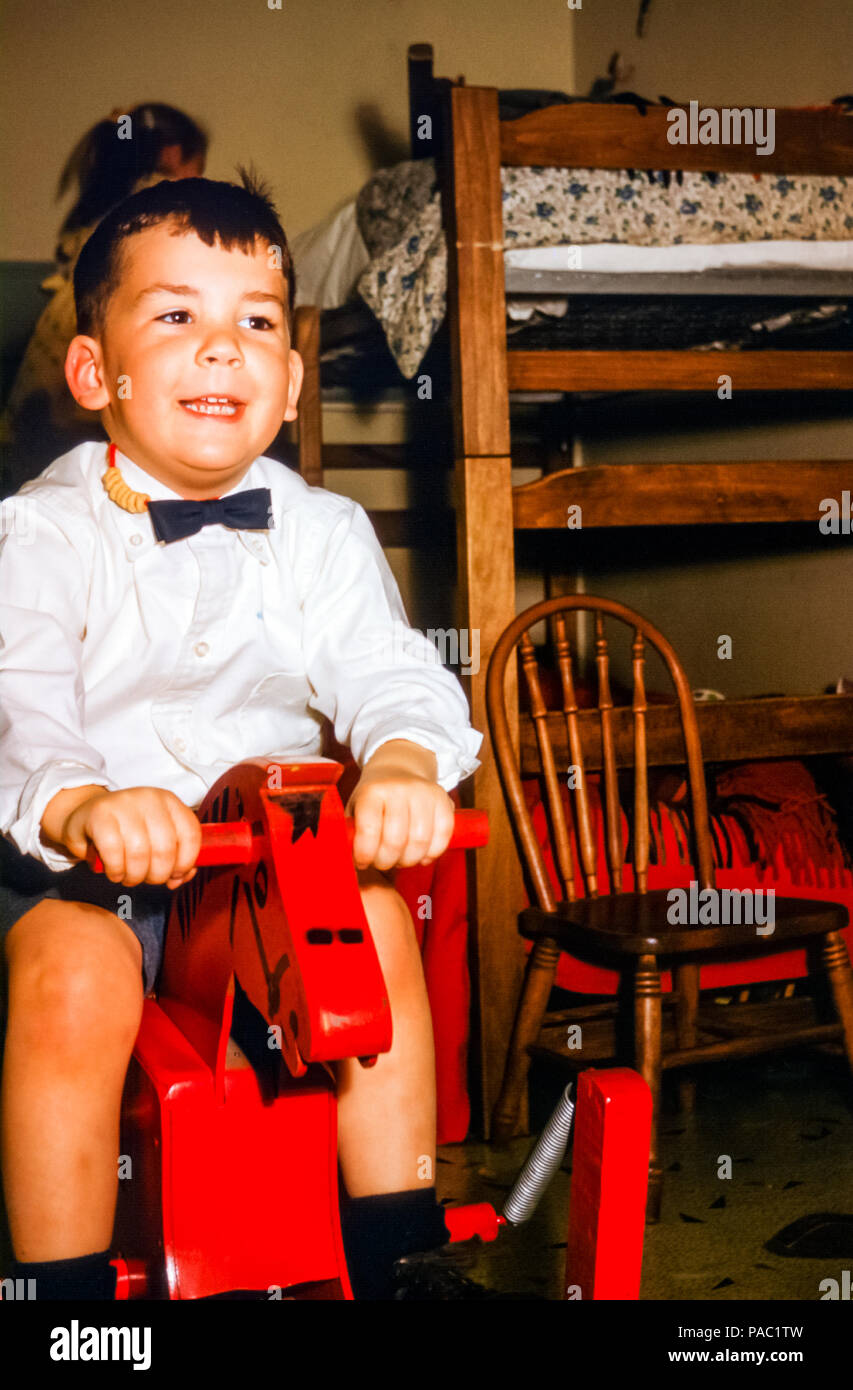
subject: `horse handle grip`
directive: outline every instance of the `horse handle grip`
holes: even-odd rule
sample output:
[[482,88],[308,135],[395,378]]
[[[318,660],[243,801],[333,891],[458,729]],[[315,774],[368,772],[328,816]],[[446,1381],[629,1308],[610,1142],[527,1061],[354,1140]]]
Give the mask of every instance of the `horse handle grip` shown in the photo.
[[[217,823],[204,823],[201,827],[201,848],[196,863],[197,867],[241,864],[250,862],[253,854],[253,837],[250,823],[245,820]],[[482,846],[488,842],[489,830],[487,813],[481,810],[460,810],[455,813],[455,825],[447,849],[467,849]],[[349,842],[353,841],[355,830],[354,819],[348,816],[345,821]],[[89,866],[96,872],[103,872],[103,861],[96,853]]]

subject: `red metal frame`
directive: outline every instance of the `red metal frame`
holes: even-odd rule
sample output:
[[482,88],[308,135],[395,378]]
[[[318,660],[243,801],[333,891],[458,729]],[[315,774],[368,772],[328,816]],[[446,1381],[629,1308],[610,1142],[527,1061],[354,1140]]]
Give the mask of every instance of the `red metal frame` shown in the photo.
[[636,1071],[625,1068],[582,1072],[578,1079],[566,1272],[567,1297],[600,1300],[634,1300],[639,1298],[646,1207],[652,1112],[651,1088]]

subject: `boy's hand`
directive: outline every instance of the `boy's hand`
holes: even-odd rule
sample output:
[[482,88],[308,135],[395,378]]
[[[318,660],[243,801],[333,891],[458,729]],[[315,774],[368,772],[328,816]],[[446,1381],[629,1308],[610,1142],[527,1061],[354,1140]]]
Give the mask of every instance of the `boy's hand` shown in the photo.
[[78,858],[86,859],[92,845],[103,860],[105,874],[111,881],[131,887],[140,883],[163,884],[172,890],[191,880],[196,872],[195,864],[201,845],[201,826],[197,816],[175,795],[164,788],[146,787],[113,791],[89,787],[61,792],[49,803],[42,818],[42,831]]
[[454,826],[454,806],[448,794],[436,783],[437,762],[435,753],[404,740],[394,740],[383,745],[368,761],[347,806],[347,812],[355,817],[354,861],[358,870],[373,865],[380,870],[430,863],[447,848]]

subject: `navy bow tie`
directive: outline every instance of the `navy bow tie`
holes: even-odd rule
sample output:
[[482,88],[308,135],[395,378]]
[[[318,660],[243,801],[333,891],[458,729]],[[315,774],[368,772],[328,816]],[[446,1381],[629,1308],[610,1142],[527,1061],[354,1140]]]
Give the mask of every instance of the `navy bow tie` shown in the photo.
[[233,529],[270,529],[274,527],[270,490],[266,488],[254,488],[218,499],[149,501],[147,509],[151,518],[155,535],[158,541],[171,542],[196,534],[204,526],[220,523]]

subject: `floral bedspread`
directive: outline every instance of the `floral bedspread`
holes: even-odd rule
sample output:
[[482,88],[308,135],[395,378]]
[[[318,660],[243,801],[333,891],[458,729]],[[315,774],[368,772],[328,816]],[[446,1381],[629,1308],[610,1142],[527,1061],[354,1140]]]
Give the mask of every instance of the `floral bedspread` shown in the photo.
[[[501,168],[505,249],[552,245],[612,242],[644,246],[796,239],[844,240],[853,238],[853,180],[845,177],[764,175],[686,172],[677,178],[643,171],[509,167]],[[379,172],[364,186],[357,200],[358,224],[372,260],[358,281],[358,292],[382,324],[391,351],[404,376],[414,376],[446,311],[447,260],[434,160],[405,162]]]

